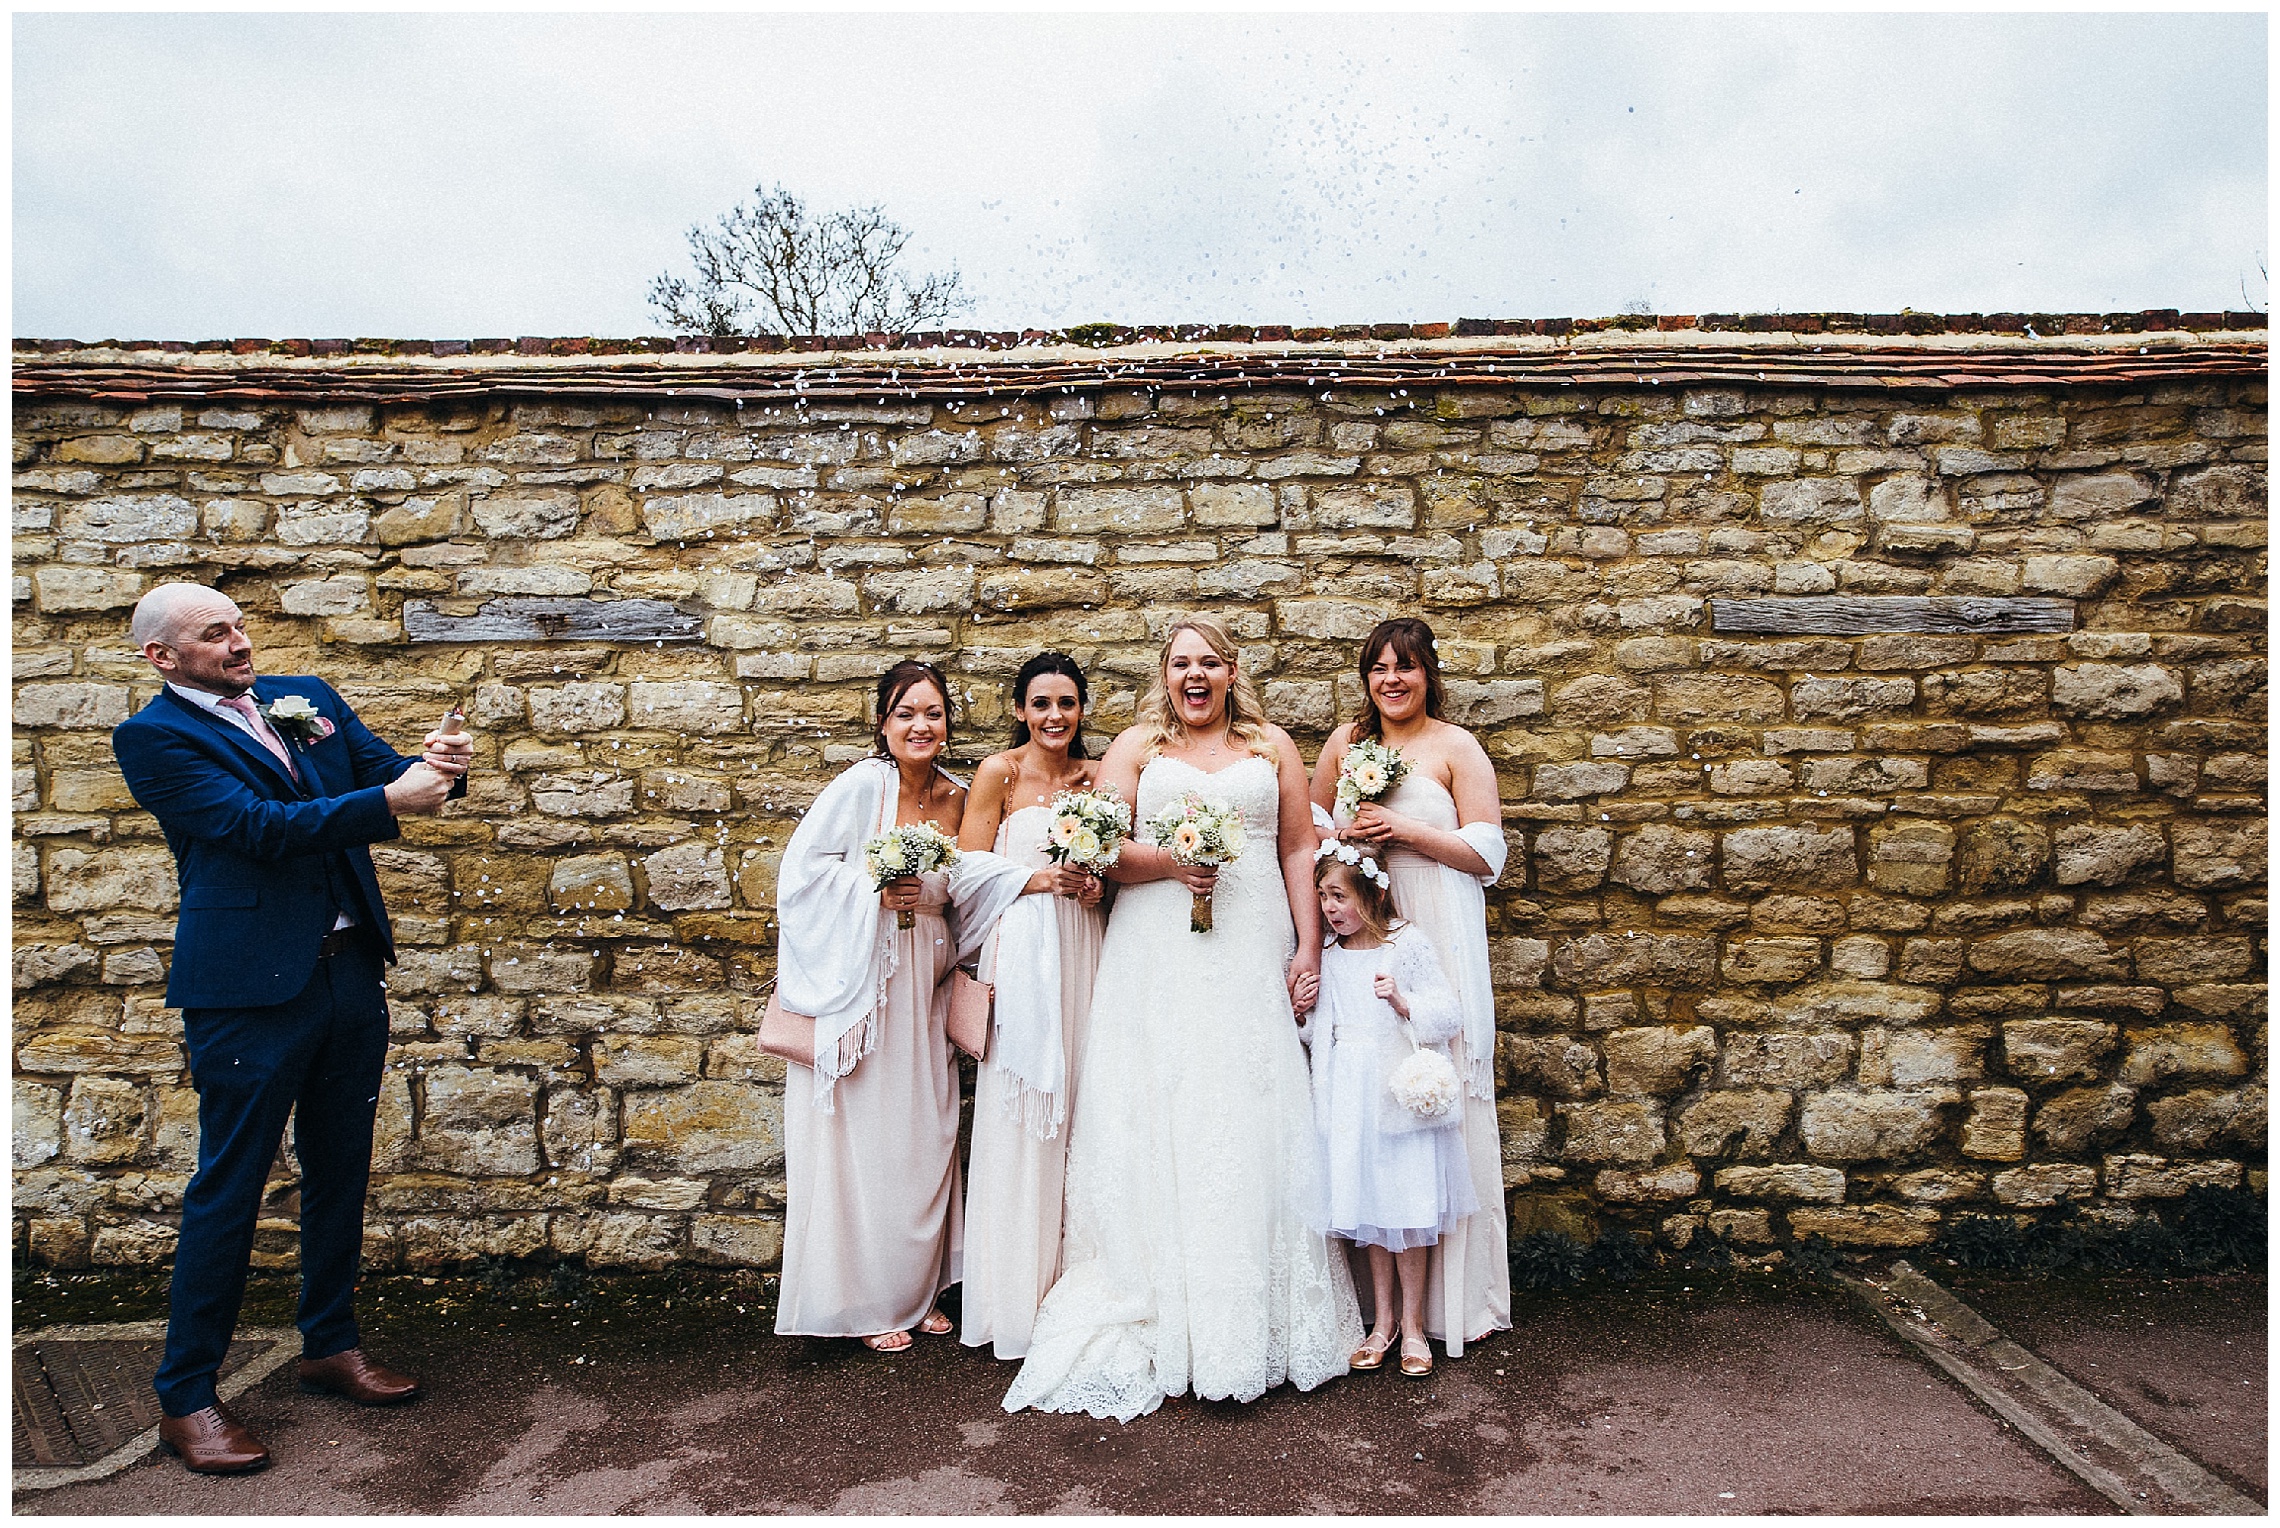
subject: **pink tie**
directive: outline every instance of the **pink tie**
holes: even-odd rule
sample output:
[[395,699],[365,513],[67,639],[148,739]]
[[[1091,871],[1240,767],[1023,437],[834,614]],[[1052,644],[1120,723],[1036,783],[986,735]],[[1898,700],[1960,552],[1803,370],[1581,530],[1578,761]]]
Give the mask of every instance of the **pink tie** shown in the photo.
[[297,781],[298,772],[288,752],[259,714],[253,702],[245,695],[221,699],[219,703],[245,718],[250,725],[254,735],[286,768],[289,774]]

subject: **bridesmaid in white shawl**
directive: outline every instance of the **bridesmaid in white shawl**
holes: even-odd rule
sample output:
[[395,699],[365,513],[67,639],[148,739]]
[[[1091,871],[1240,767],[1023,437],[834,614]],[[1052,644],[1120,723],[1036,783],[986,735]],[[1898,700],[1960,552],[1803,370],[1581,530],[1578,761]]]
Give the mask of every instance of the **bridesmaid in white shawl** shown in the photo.
[[[951,733],[949,688],[933,665],[905,660],[879,681],[876,756],[854,763],[818,796],[791,838],[778,875],[778,997],[786,1009],[816,1017],[816,1064],[789,1066],[785,1088],[785,1235],[776,1330],[781,1335],[856,1336],[877,1352],[909,1348],[911,1327],[942,1335],[953,1329],[934,1302],[961,1273],[957,1075],[947,1036],[947,977],[958,955],[957,927],[987,928],[1020,893],[1029,876],[989,854],[962,856],[949,869],[875,885],[863,865],[863,844],[893,826],[928,822],[955,838],[961,824],[967,791],[936,762]],[[903,911],[913,912],[912,927],[897,927]]]
[[977,769],[960,836],[962,849],[992,851],[1034,871],[1025,895],[1005,913],[983,943],[980,976],[996,987],[992,1037],[978,1074],[968,1166],[961,1343],[989,1347],[1000,1360],[1026,1356],[1038,1306],[1059,1273],[1068,1128],[1105,920],[1100,879],[1071,865],[1054,866],[1046,851],[1055,793],[1092,788],[1095,776],[1081,737],[1086,687],[1081,668],[1066,654],[1045,651],[1026,662],[1014,680],[1014,746],[985,760]]
[[1464,1023],[1453,1049],[1465,1090],[1463,1138],[1480,1210],[1441,1238],[1430,1261],[1426,1333],[1443,1341],[1451,1358],[1462,1356],[1463,1344],[1512,1325],[1500,1139],[1494,1098],[1495,1010],[1490,974],[1483,888],[1498,880],[1507,857],[1496,774],[1482,747],[1468,730],[1441,719],[1442,691],[1432,630],[1423,620],[1403,618],[1380,623],[1362,643],[1359,667],[1364,693],[1359,717],[1331,733],[1310,783],[1319,823],[1332,811],[1344,752],[1355,741],[1373,738],[1399,750],[1408,769],[1395,789],[1337,822],[1337,832],[1349,842],[1375,849],[1391,879],[1393,899],[1405,918],[1429,936],[1459,997]]

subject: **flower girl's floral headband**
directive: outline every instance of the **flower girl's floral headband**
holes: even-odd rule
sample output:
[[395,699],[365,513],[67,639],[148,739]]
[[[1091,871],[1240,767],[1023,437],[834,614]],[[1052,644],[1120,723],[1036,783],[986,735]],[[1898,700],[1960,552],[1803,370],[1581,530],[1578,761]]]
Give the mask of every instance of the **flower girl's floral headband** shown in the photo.
[[1373,858],[1361,853],[1344,840],[1332,839],[1321,844],[1317,851],[1316,859],[1334,858],[1343,864],[1352,868],[1383,890],[1390,890],[1390,877]]

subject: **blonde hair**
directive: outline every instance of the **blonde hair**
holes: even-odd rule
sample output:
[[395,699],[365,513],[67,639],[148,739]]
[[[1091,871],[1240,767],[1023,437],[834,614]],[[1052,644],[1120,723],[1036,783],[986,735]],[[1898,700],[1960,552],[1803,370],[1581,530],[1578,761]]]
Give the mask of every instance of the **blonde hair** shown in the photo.
[[1136,725],[1142,730],[1145,757],[1153,758],[1173,737],[1185,737],[1187,730],[1175,712],[1164,677],[1174,643],[1182,631],[1192,631],[1201,636],[1212,651],[1230,666],[1231,676],[1223,707],[1229,731],[1250,753],[1273,759],[1276,755],[1260,700],[1245,671],[1239,665],[1234,638],[1223,623],[1209,614],[1190,614],[1177,619],[1165,633],[1154,678],[1139,707]]
[[1314,873],[1315,884],[1319,886],[1334,873],[1343,882],[1352,896],[1366,932],[1381,942],[1389,940],[1397,929],[1407,925],[1399,915],[1390,888],[1381,887],[1364,875],[1357,866],[1349,865],[1328,854],[1317,858]]

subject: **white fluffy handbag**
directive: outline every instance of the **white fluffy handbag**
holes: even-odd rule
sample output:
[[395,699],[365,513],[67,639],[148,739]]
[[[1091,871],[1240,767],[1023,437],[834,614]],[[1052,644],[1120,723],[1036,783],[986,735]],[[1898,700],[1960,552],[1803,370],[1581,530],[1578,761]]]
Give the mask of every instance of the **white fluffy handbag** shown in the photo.
[[1394,1101],[1421,1121],[1439,1123],[1450,1119],[1459,1102],[1462,1090],[1457,1070],[1440,1048],[1419,1045],[1406,1021],[1402,1026],[1413,1047],[1412,1053],[1395,1067],[1387,1082]]

